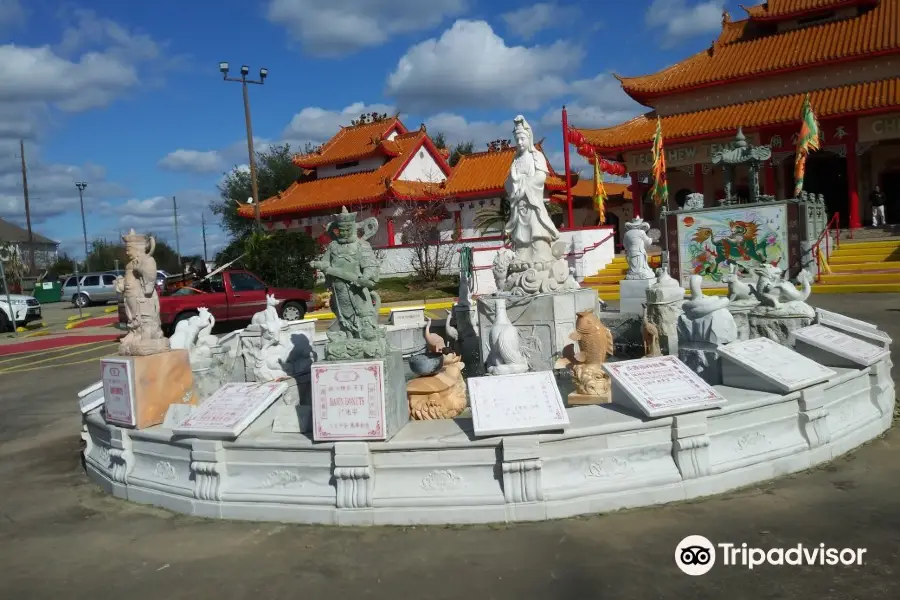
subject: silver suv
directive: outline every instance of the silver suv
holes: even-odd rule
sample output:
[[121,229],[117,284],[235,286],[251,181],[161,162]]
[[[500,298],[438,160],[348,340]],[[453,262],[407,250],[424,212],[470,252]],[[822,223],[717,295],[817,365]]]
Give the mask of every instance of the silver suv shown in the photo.
[[67,278],[62,288],[61,300],[70,299],[74,305],[83,308],[93,304],[103,304],[116,299],[115,283],[117,275],[111,272],[91,273],[80,275],[80,290],[75,275]]

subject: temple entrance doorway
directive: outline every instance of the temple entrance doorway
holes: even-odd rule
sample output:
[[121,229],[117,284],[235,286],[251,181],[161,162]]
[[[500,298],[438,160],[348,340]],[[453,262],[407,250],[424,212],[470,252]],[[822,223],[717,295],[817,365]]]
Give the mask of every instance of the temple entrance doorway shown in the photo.
[[880,186],[881,190],[885,197],[885,217],[888,224],[896,224],[900,223],[900,170],[895,170],[882,173]]
[[[824,195],[828,218],[832,218],[835,212],[841,213],[839,218],[841,227],[847,227],[849,220],[849,191],[846,172],[846,158],[828,151],[818,151],[812,153],[807,160],[804,187],[805,192]],[[795,156],[791,157],[783,162],[784,176],[787,189],[787,196],[792,196],[794,187],[794,170]]]

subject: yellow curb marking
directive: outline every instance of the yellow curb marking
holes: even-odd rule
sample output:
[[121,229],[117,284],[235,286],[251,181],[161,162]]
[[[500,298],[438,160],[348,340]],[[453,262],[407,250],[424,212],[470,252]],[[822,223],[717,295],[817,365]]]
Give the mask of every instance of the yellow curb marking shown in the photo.
[[110,355],[105,355],[103,356],[90,358],[61,364],[47,365],[37,367],[21,368],[20,369],[12,368],[8,370],[0,371],[0,374],[14,374],[50,368],[56,368],[98,361]]
[[113,307],[108,307],[104,309],[104,313],[108,314],[119,311],[118,310],[118,306],[111,306]]
[[67,321],[72,321],[79,320],[87,318],[91,316],[91,313],[87,312],[85,312],[80,315],[75,315],[68,317],[67,316]]
[[8,357],[0,360],[0,364],[19,360],[38,353],[44,355],[56,352],[66,351],[89,345],[99,343],[97,342],[84,342],[84,343],[58,347],[45,350],[27,350],[13,354],[3,355]]
[[[105,347],[110,347],[115,345],[115,343],[94,342],[90,343],[93,347],[84,349],[74,352],[63,354],[31,363],[27,363],[31,366],[41,364],[52,361],[57,360],[61,358],[74,356],[99,349]],[[17,365],[0,370],[0,374],[8,372],[12,370],[17,370]],[[102,345],[96,345],[98,344],[104,344]]]

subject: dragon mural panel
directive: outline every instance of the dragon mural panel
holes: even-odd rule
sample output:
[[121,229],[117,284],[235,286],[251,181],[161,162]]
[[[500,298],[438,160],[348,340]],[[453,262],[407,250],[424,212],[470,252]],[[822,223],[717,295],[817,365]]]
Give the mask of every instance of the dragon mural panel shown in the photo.
[[728,287],[723,278],[729,271],[729,263],[734,262],[737,266],[737,273],[744,277],[750,277],[753,269],[765,263],[785,270],[788,265],[788,232],[786,207],[782,205],[761,206],[757,204],[751,207],[706,211],[678,216],[678,236],[681,284],[686,286],[691,275],[697,274],[703,277],[705,287]]

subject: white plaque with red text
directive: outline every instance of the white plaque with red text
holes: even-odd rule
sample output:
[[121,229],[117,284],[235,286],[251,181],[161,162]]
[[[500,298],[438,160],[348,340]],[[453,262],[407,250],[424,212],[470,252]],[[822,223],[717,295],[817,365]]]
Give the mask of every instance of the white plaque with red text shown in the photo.
[[223,385],[179,424],[171,429],[175,435],[217,439],[219,438],[234,439],[259,417],[268,407],[284,394],[288,387],[285,382],[272,382],[230,383]]
[[720,407],[727,401],[715,390],[678,358],[673,356],[659,356],[609,363],[603,366],[612,378],[612,402],[636,409],[651,418],[661,417]]
[[386,440],[386,421],[384,363],[379,361],[315,363],[311,366],[313,437],[315,441]]
[[488,436],[543,431],[564,430],[570,423],[567,412],[552,371],[542,371],[519,374],[472,377],[467,380],[475,436]]
[[101,360],[101,370],[103,390],[103,396],[105,400],[104,414],[106,422],[123,426],[132,427],[136,426],[135,390],[131,360],[110,358]]

